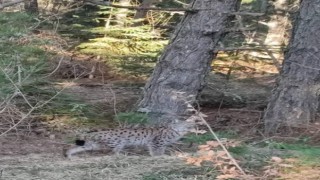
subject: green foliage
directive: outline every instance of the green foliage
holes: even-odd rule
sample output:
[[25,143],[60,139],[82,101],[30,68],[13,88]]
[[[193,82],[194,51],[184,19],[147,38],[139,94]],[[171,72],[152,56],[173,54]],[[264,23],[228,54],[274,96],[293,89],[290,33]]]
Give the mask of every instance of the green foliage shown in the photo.
[[226,130],[222,131],[218,131],[217,133],[217,136],[220,138],[235,139],[239,137],[239,135],[236,131],[230,130]]
[[288,152],[288,156],[293,156],[298,158],[303,164],[320,165],[320,147],[318,146],[313,146],[307,145],[303,143],[295,143],[291,144],[280,142],[269,142],[268,145],[269,148],[279,149],[284,151]]
[[[36,105],[37,103],[45,101],[53,97],[58,91],[45,76],[48,72],[49,66],[48,61],[54,54],[47,52],[40,47],[43,45],[54,45],[56,42],[41,37],[33,36],[32,30],[33,30],[32,26],[34,26],[33,17],[27,14],[18,12],[12,13],[0,13],[0,68],[0,101],[1,101],[11,96],[16,90],[13,84],[17,85],[22,94],[27,98],[31,105]],[[74,118],[82,120],[81,122],[91,122],[95,123],[101,120],[111,116],[101,112],[102,110],[86,104],[82,101],[75,97],[61,93],[61,94],[50,101],[50,103],[35,111],[35,113],[65,115]],[[16,106],[30,108],[20,96],[17,96],[14,100]]]
[[229,146],[228,151],[236,155],[239,155],[240,156],[245,154],[248,153],[248,147],[245,145],[242,145],[234,147],[230,147]]
[[[29,38],[29,34],[32,29],[33,22],[32,21],[33,17],[24,13],[17,12],[13,13],[0,13],[0,20],[1,24],[0,31],[0,64],[1,68],[0,75],[0,91],[1,99],[13,93],[15,89],[12,82],[17,83],[22,93],[26,94],[31,93],[35,93],[42,88],[38,86],[44,83],[43,79],[38,78],[45,72],[46,65],[45,64],[48,55],[45,51],[41,49],[36,45],[32,43],[33,39]],[[19,43],[23,40],[25,40],[29,43],[26,45]]]
[[[114,74],[122,74],[137,77],[150,75],[159,55],[167,43],[167,36],[163,30],[157,29],[152,25],[148,24],[139,26],[132,26],[137,20],[133,18],[135,11],[126,10],[127,18],[123,19],[124,25],[120,25],[115,17],[119,13],[117,8],[112,8],[105,6],[99,6],[98,8],[86,7],[86,12],[82,9],[74,13],[67,14],[62,21],[61,30],[62,33],[66,32],[70,35],[82,38],[88,42],[83,42],[75,48],[82,53],[98,55],[108,60],[108,65],[112,70]],[[158,14],[159,18],[168,15]]]
[[194,134],[189,134],[183,137],[183,142],[190,143],[196,143],[203,144],[207,141],[213,140],[214,138],[210,133],[207,133],[203,134],[198,134],[200,135]]
[[120,113],[116,115],[118,116],[114,117],[121,122],[129,124],[144,124],[148,123],[148,118],[146,114],[142,113],[133,112],[129,112],[127,113]]
[[25,13],[19,12],[0,12],[0,25],[1,23],[0,30],[0,41],[6,38],[7,37],[20,37],[26,35],[30,30],[29,23],[31,23],[33,19],[33,17]]

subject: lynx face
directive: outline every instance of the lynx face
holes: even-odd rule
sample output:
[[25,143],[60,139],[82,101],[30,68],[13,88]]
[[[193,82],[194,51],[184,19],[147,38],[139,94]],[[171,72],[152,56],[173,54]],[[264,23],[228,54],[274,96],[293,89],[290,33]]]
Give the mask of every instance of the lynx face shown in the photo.
[[86,136],[85,140],[76,140],[77,147],[69,149],[65,154],[66,157],[70,158],[73,154],[85,151],[94,150],[98,150],[103,149],[106,147],[112,148],[114,153],[118,154],[125,146],[137,145],[142,146],[147,146],[151,156],[163,155],[167,146],[177,141],[186,134],[194,128],[194,124],[186,122],[181,122],[172,124],[166,127],[134,128],[130,128],[110,129],[105,131],[90,133]]

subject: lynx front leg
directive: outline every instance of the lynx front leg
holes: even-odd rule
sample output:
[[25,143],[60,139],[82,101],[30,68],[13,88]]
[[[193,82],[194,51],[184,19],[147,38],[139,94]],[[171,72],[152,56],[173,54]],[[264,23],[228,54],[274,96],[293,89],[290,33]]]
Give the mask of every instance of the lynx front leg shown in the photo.
[[149,152],[151,156],[159,156],[164,154],[165,152],[166,147],[165,146],[151,145],[149,147],[148,145]]
[[123,150],[124,146],[125,145],[111,145],[110,148],[111,146],[112,150],[115,154],[115,155],[119,155],[122,150]]

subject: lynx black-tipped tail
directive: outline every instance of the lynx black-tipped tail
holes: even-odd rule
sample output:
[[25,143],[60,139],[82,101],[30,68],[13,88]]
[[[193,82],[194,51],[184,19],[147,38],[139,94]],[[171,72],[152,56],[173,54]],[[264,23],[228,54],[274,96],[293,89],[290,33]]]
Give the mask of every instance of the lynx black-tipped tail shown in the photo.
[[85,140],[75,140],[75,144],[79,146],[84,146],[85,142]]

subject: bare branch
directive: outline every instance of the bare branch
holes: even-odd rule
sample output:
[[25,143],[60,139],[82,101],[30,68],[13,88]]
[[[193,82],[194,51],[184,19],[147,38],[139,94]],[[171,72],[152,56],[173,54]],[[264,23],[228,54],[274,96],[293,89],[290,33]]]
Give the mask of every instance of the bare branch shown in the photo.
[[225,146],[223,144],[218,137],[214,132],[210,126],[207,122],[203,117],[204,116],[199,115],[198,117],[202,120],[202,122],[206,125],[210,132],[214,137],[222,148],[226,153],[227,155],[233,163],[242,174],[246,176],[246,173],[244,171],[239,165],[233,157],[229,152]]
[[[260,40],[256,38],[255,39],[259,44],[267,53],[270,57],[272,59],[273,63],[276,67],[279,72],[281,71],[281,65],[278,59],[274,56],[273,52],[269,50],[267,46]],[[239,15],[237,15],[236,18],[239,24],[240,28],[240,29],[244,29],[244,26],[242,21],[242,17]],[[249,34],[244,31],[241,32],[245,35],[245,36],[249,38],[250,36]]]

